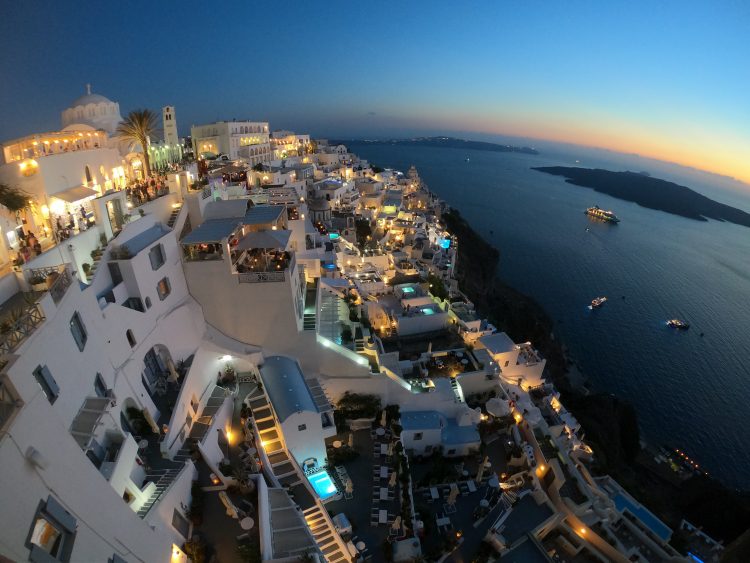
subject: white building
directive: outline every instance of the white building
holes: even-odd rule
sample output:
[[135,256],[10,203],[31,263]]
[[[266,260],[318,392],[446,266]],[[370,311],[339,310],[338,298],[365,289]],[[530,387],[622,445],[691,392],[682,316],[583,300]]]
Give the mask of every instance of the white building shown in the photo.
[[191,134],[195,156],[206,156],[210,157],[221,154],[227,155],[230,160],[242,158],[252,166],[262,163],[270,162],[273,158],[269,138],[269,126],[267,122],[233,121],[221,121],[215,123],[191,127]]
[[497,373],[507,382],[518,385],[525,389],[535,387],[544,383],[542,376],[546,362],[533,347],[530,343],[516,344],[504,333],[497,333],[483,336],[477,340],[477,350],[485,349],[496,364],[492,367],[497,368]]
[[86,94],[74,100],[68,108],[63,111],[61,117],[63,129],[75,124],[85,124],[96,130],[100,129],[105,131],[110,135],[114,134],[118,124],[122,121],[119,104],[99,94],[92,94],[91,89],[91,84],[86,84]]
[[162,117],[164,137],[164,142],[169,145],[175,144],[179,144],[180,141],[178,133],[175,109],[173,106],[166,106],[162,108]]

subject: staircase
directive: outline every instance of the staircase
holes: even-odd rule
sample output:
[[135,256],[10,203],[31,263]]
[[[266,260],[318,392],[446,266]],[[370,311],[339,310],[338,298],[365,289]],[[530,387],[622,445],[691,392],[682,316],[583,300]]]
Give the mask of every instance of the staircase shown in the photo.
[[342,547],[337,539],[339,537],[333,526],[331,521],[327,514],[317,505],[302,511],[308,526],[317,545],[327,562],[332,563],[342,563],[350,561],[350,557],[344,553]]
[[183,463],[190,459],[193,447],[202,441],[206,434],[213,420],[213,417],[222,405],[226,396],[223,388],[216,386],[203,409],[198,417],[194,420],[188,437],[183,444],[182,448],[174,455],[174,461]]
[[104,248],[100,248],[95,251],[95,253],[92,257],[92,262],[91,267],[86,274],[87,282],[90,283],[93,279],[100,263],[105,249]]
[[172,209],[170,216],[167,222],[167,225],[169,228],[173,228],[176,222],[182,207],[182,204],[179,204],[179,206]]
[[451,385],[455,398],[456,402],[460,403],[464,402],[463,398],[457,383],[456,378],[450,378],[450,381]]
[[146,475],[146,479],[155,483],[156,488],[152,494],[137,513],[141,519],[145,518],[149,511],[180,473],[184,466],[180,465],[180,467],[169,469],[164,469],[149,471]]
[[311,313],[304,313],[303,320],[303,330],[314,331],[316,328],[316,318],[315,311]]

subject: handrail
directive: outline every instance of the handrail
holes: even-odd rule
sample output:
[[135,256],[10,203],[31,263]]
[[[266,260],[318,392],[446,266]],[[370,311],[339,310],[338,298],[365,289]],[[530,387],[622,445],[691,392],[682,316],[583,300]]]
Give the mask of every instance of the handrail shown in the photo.
[[4,338],[0,343],[0,354],[4,355],[12,353],[23,341],[35,331],[36,327],[45,321],[45,316],[39,304],[35,303],[23,310],[20,316],[10,327],[4,334]]

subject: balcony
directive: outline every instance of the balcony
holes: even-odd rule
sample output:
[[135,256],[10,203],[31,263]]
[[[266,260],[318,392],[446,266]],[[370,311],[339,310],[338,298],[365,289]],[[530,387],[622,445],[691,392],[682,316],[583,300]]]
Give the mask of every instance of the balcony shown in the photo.
[[238,279],[239,283],[251,283],[284,282],[286,279],[286,271],[293,272],[296,265],[295,255],[285,251],[279,252],[254,252],[248,251],[248,253],[243,253],[237,261],[235,265],[238,275]]

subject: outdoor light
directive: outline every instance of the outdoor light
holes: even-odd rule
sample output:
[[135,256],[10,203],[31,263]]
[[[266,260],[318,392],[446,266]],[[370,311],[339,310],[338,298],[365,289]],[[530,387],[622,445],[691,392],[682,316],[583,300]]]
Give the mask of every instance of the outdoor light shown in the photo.
[[232,357],[231,355],[225,355],[223,356],[222,356],[221,360],[225,362],[231,361]]

